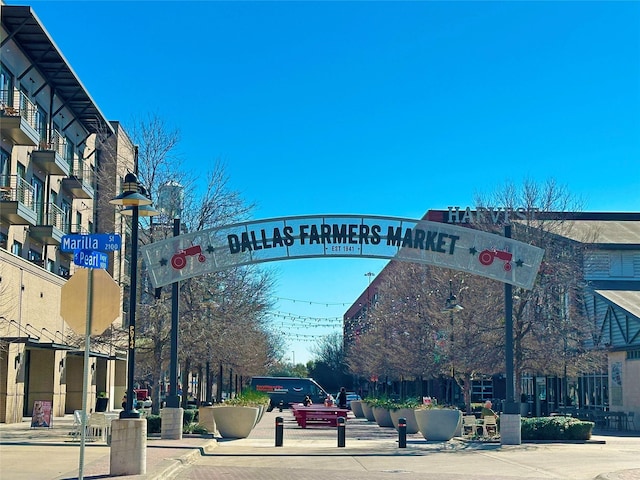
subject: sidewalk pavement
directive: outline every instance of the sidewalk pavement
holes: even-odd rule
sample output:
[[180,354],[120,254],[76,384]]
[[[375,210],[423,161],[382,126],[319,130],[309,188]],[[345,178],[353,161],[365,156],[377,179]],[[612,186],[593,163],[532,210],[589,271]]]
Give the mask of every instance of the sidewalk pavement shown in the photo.
[[[403,478],[410,479],[411,462],[421,462],[414,467],[416,472],[430,472],[430,478],[456,479],[487,478],[566,478],[592,480],[640,480],[640,432],[597,432],[589,443],[551,443],[502,446],[498,443],[470,443],[455,439],[450,442],[428,442],[419,434],[407,435],[407,449],[398,449],[396,429],[382,428],[363,419],[350,418],[347,422],[345,446],[338,448],[336,428],[300,428],[296,425],[290,411],[266,413],[248,438],[235,440],[186,435],[180,440],[164,440],[155,435],[148,438],[146,453],[147,474],[116,477],[122,479],[219,478],[216,473],[229,479],[284,478],[303,476],[300,469],[315,470],[314,476],[324,473],[336,478],[336,471],[352,478],[372,477],[376,472],[403,473]],[[67,480],[79,478],[80,442],[71,438],[73,418],[69,415],[62,418],[55,417],[52,429],[30,429],[30,417],[17,424],[0,424],[0,479],[23,480]],[[110,478],[110,447],[104,442],[86,442],[82,474],[85,479]],[[284,418],[283,447],[275,447],[275,420],[278,415]],[[480,467],[485,462],[496,462],[500,471],[483,471]],[[453,464],[450,453],[460,453]]]

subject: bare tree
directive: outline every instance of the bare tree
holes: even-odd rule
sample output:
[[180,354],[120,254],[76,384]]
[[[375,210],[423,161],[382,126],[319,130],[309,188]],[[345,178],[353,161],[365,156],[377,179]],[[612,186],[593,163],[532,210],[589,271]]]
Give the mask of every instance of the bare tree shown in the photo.
[[[359,333],[350,341],[347,359],[352,372],[365,377],[387,375],[397,378],[413,378],[451,376],[463,390],[466,407],[470,407],[471,381],[479,374],[493,374],[504,371],[504,291],[502,283],[467,274],[434,267],[391,262],[378,289],[376,302],[353,329]],[[517,389],[519,394],[522,374],[528,372],[552,375],[571,375],[590,370],[602,360],[602,353],[585,347],[594,332],[581,307],[582,294],[585,284],[582,275],[582,242],[588,242],[590,238],[574,241],[568,238],[574,224],[561,213],[578,210],[581,202],[573,198],[567,189],[550,180],[541,185],[527,179],[521,187],[509,182],[489,197],[477,196],[477,211],[492,205],[499,205],[511,211],[521,208],[527,215],[511,219],[514,239],[545,248],[544,260],[533,289],[516,288],[513,293],[514,355]],[[468,226],[502,234],[503,223],[478,223]],[[463,309],[453,310],[446,308],[446,300],[453,295]]]
[[[263,370],[270,361],[272,339],[264,325],[266,314],[270,307],[271,276],[255,267],[242,267],[207,275],[180,282],[180,363],[186,366],[185,370],[200,370],[203,363],[224,364],[248,375]],[[206,185],[199,185],[195,172],[182,168],[182,162],[177,150],[180,139],[180,131],[168,127],[164,121],[153,115],[137,123],[132,130],[134,140],[139,146],[139,179],[145,184],[152,199],[156,203],[162,186],[168,183],[181,185],[186,193],[181,218],[183,231],[203,230],[247,219],[253,207],[245,202],[239,193],[231,189],[223,163],[215,161],[206,176]],[[143,340],[139,341],[139,362],[143,364],[141,369],[154,387],[155,398],[160,398],[157,388],[169,361],[170,317],[170,296],[164,289],[156,299],[156,293],[148,289],[142,295],[138,329]],[[143,226],[143,242],[156,241],[172,235],[171,220],[165,214]]]
[[[541,185],[527,178],[520,188],[510,181],[489,196],[478,195],[476,200],[477,206],[499,205],[514,211],[519,208],[526,212],[525,216],[512,222],[513,238],[545,249],[543,263],[533,288],[529,290],[518,288],[514,289],[513,325],[514,329],[514,369],[516,377],[516,393],[521,394],[521,376],[526,372],[554,375],[576,374],[582,371],[588,371],[601,362],[601,352],[586,349],[586,342],[592,335],[592,327],[581,308],[582,294],[586,285],[583,276],[583,243],[591,241],[588,235],[579,242],[569,240],[574,223],[561,214],[565,212],[580,211],[583,203],[552,178]],[[479,228],[500,233],[501,224],[479,224]]]

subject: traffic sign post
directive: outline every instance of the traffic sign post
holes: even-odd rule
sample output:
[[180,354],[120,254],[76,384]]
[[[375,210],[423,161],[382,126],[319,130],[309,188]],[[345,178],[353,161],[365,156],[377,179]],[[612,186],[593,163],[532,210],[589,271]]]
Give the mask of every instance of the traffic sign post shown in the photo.
[[[120,298],[120,288],[105,270],[108,265],[108,254],[103,252],[120,251],[122,241],[119,234],[91,234],[89,235],[66,235],[62,237],[60,251],[74,253],[74,264],[86,268],[77,270],[71,278],[62,288],[61,315],[76,333],[80,334],[81,326],[85,325],[85,341],[82,400],[82,411],[87,412],[87,399],[89,379],[89,355],[91,334],[101,334],[120,314],[119,302]],[[81,440],[78,479],[83,480],[84,455],[86,436],[86,415],[83,414],[81,424]],[[78,296],[77,292],[81,290],[84,285],[87,297]],[[101,295],[94,295],[94,290],[99,291]]]

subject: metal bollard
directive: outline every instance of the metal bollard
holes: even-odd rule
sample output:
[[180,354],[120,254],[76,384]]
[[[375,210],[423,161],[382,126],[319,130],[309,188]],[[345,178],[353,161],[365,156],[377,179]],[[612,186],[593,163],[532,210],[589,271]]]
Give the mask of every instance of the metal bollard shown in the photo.
[[345,447],[346,427],[345,418],[343,417],[338,417],[337,422],[337,446],[340,447]]
[[283,411],[283,407],[284,405],[282,399],[279,403],[279,412],[282,412]]
[[398,419],[398,432],[399,436],[398,443],[399,448],[406,448],[406,418],[402,417]]
[[283,445],[283,417],[278,416],[275,420],[275,446],[278,447],[282,447]]

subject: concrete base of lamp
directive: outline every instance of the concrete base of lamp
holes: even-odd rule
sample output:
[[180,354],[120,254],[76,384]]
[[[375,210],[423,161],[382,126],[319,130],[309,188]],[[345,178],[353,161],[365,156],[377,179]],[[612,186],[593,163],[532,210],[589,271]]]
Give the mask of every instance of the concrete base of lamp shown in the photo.
[[111,422],[110,474],[110,476],[138,475],[142,475],[146,474],[147,423],[146,419],[138,418],[133,418],[129,419],[116,419]]
[[506,414],[504,413],[500,415],[500,439],[502,445],[519,445],[522,443],[521,438],[521,418],[520,414]]
[[176,408],[166,407],[161,410],[161,439],[181,440],[183,433],[183,424],[184,408]]

